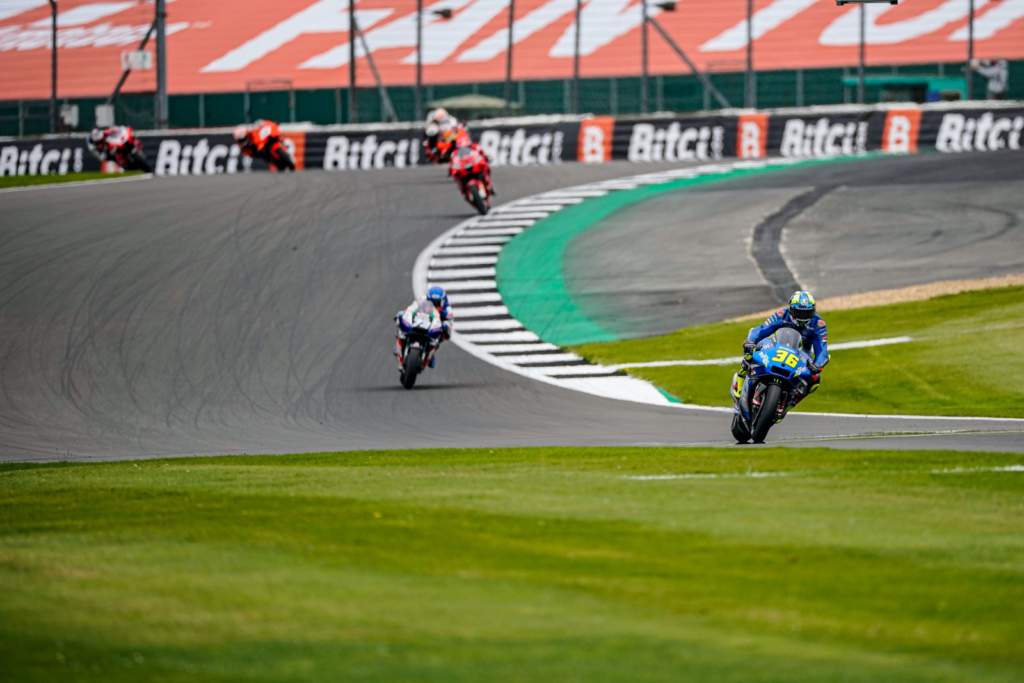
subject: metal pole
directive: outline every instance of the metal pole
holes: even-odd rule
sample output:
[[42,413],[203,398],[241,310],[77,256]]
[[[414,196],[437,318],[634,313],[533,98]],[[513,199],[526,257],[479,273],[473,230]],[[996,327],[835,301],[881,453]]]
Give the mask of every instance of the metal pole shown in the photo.
[[641,0],[642,26],[642,67],[641,90],[641,113],[647,113],[649,108],[648,103],[648,73],[649,45],[648,26],[649,22],[648,13],[647,0]]
[[974,27],[975,5],[974,0],[969,0],[968,43],[968,59],[967,68],[965,76],[966,94],[966,99],[969,100],[973,99],[973,93],[974,49]]
[[56,133],[59,127],[57,107],[58,57],[57,28],[57,0],[50,0],[51,16],[51,85],[50,114],[51,132]]
[[348,120],[350,124],[358,121],[358,108],[356,96],[356,32],[355,7],[355,0],[349,0],[349,88],[348,97],[349,113]]
[[423,8],[423,0],[417,0],[416,7],[416,64],[414,102],[415,118],[417,121],[422,120],[423,116],[422,105],[422,44],[423,36],[422,32]]
[[574,50],[573,73],[573,109],[574,113],[580,113],[580,53],[581,31],[581,12],[582,0],[576,0],[575,11]]
[[[114,104],[119,96],[124,85],[131,72],[130,68],[124,69],[114,90],[108,99],[106,104]],[[141,41],[137,49],[139,51],[144,50],[156,28],[155,20]]]
[[508,35],[507,44],[505,76],[504,92],[505,106],[507,112],[511,110],[513,54],[514,34],[513,35],[515,4],[515,0],[510,0],[508,13],[507,28]]
[[360,41],[368,62],[368,64],[377,87],[383,115],[389,122],[397,122],[398,118],[377,67],[364,33],[359,28],[357,24],[353,24],[352,27],[355,35]]
[[865,49],[866,15],[865,6],[863,3],[859,5],[859,52],[858,75],[858,83],[857,102],[863,104],[865,100]]
[[728,108],[731,106],[728,101],[721,92],[717,89],[704,72],[700,70],[697,66],[654,17],[647,20],[662,37],[669,46],[688,67],[691,71],[701,82],[705,90],[705,100],[708,93],[716,100],[721,107]]
[[166,43],[166,0],[156,0],[156,48],[157,70],[157,87],[155,107],[155,127],[161,129],[167,128],[168,124],[167,66]]
[[754,82],[753,61],[753,0],[747,0],[747,38],[746,61],[746,96],[745,106],[748,108],[756,108],[756,87]]

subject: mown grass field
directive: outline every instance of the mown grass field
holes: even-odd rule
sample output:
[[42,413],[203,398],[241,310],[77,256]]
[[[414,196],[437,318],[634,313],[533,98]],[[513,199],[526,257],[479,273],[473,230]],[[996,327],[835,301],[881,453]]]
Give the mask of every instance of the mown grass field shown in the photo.
[[17,681],[714,681],[718,683],[762,681],[1020,681],[1024,658],[1024,455],[754,448],[733,450],[607,448],[438,451],[192,459],[81,465],[0,465],[0,679]]
[[[830,343],[910,335],[915,341],[907,344],[835,351],[825,372],[820,390],[801,404],[798,409],[835,412],[1024,417],[1024,286],[1003,288],[939,297],[925,301],[822,313],[828,324]],[[575,351],[594,361],[610,364],[664,360],[739,357],[743,340],[755,321],[699,325],[659,337],[576,347]],[[728,386],[736,366],[679,366],[627,370],[631,374],[647,379],[687,403],[729,406]]]
[[115,175],[99,172],[92,172],[72,173],[64,175],[51,174],[47,175],[25,176],[10,176],[0,177],[0,189],[6,188],[88,181],[105,180],[142,174],[136,170]]

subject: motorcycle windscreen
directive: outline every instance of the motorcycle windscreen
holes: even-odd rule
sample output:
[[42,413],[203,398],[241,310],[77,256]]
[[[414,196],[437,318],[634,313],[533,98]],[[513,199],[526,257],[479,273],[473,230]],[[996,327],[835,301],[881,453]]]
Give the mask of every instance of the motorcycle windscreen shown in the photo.
[[785,346],[799,350],[802,345],[802,337],[798,331],[792,328],[787,327],[777,331],[774,335],[776,344]]

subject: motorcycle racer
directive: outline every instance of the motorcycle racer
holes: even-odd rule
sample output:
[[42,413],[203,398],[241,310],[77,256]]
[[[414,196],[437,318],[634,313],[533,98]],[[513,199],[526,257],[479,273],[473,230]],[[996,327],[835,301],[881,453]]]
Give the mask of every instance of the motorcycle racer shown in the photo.
[[447,163],[457,148],[472,143],[471,138],[465,126],[454,117],[448,116],[443,119],[429,123],[424,131],[425,137],[423,144],[427,159],[433,163]]
[[124,126],[112,126],[105,128],[94,128],[90,133],[86,141],[87,147],[92,154],[102,162],[114,161],[114,150],[128,141],[134,136],[131,128]]
[[86,146],[90,153],[102,163],[114,163],[125,171],[140,170],[148,173],[152,170],[143,153],[142,142],[136,137],[132,128],[127,126],[113,126],[105,128],[94,128],[86,139]]
[[453,118],[445,108],[435,108],[429,112],[426,118],[425,125],[429,127],[432,124],[439,124],[446,119]]
[[815,301],[809,291],[797,290],[790,298],[788,305],[775,311],[761,324],[751,329],[743,345],[744,357],[740,370],[734,375],[730,391],[734,398],[739,398],[753,352],[759,342],[785,327],[793,328],[800,333],[802,340],[802,351],[810,355],[807,364],[812,376],[810,384],[802,391],[793,396],[793,406],[819,387],[821,379],[821,372],[830,359],[827,347],[828,341],[827,326],[823,318],[817,315]]
[[[429,303],[437,313],[441,321],[442,329],[442,341],[450,339],[453,329],[453,316],[449,299],[444,289],[439,286],[433,286],[428,291],[424,300],[412,302],[409,307],[397,313],[395,317],[397,329],[394,354],[400,358],[405,336],[401,327],[401,317],[405,310],[418,307],[424,303]],[[436,353],[431,357],[429,366],[432,368],[436,367]]]
[[280,169],[287,168],[295,170],[294,163],[283,147],[284,138],[278,124],[273,121],[260,119],[250,125],[241,124],[235,128],[232,135],[234,140],[244,155],[253,158],[259,158],[275,165]]
[[441,286],[432,286],[427,293],[427,298],[434,306],[441,318],[444,335],[445,340],[450,339],[453,328],[453,317],[450,302],[446,291]]
[[478,143],[470,142],[456,147],[454,152],[450,157],[449,175],[458,182],[461,192],[466,195],[467,182],[473,174],[478,174],[482,179],[489,196],[496,196],[491,177],[491,171],[489,159],[483,149]]

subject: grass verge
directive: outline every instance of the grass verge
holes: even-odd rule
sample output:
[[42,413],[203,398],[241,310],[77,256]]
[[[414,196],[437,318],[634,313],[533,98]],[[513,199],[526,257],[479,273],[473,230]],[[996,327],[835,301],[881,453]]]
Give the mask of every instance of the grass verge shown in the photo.
[[99,172],[72,173],[64,175],[53,174],[29,176],[8,176],[0,177],[0,189],[19,187],[89,181],[106,180],[142,174],[138,171],[131,171],[115,175]]
[[0,655],[6,679],[21,681],[482,681],[1014,681],[1024,667],[1024,536],[1024,478],[1021,455],[751,448],[742,450],[593,448],[392,452],[249,458],[216,458],[82,465],[0,465]]
[[[1010,417],[1024,417],[1024,353],[1024,287],[1018,286],[952,295],[921,301],[822,313],[829,325],[830,343],[909,335],[916,340],[908,344],[836,351],[824,375],[821,390],[800,405],[806,410],[883,414],[889,413]],[[736,357],[752,322],[746,321],[697,326],[659,337],[575,347],[576,352],[596,362],[611,364],[661,360]],[[728,387],[735,366],[675,367],[627,370],[631,374],[649,380],[686,403],[729,406]]]

